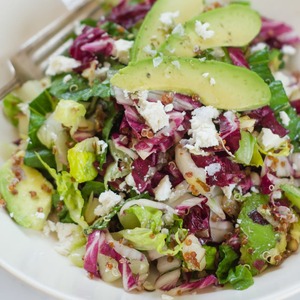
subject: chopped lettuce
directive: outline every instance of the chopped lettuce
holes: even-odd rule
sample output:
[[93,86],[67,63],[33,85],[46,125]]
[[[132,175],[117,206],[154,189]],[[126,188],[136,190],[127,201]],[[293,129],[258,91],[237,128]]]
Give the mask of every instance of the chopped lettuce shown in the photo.
[[11,93],[10,92],[3,100],[3,111],[5,115],[11,123],[12,125],[16,127],[17,126],[19,122],[18,117],[19,112],[20,114],[20,109],[18,106],[18,104],[22,103],[22,100],[17,97]]

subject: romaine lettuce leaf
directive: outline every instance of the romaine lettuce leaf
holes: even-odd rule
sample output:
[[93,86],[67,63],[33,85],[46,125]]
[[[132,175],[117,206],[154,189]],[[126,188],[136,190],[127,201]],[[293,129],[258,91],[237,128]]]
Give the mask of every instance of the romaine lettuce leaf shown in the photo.
[[252,285],[253,285],[254,281],[252,275],[247,266],[243,265],[239,265],[234,268],[230,269],[227,277],[227,281],[232,285],[234,289],[238,290],[242,290],[246,289]]

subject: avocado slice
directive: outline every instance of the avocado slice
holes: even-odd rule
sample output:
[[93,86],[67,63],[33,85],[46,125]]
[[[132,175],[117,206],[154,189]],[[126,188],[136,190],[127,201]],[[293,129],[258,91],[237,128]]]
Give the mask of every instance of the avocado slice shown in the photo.
[[242,111],[256,108],[268,105],[271,96],[269,87],[257,74],[248,69],[217,61],[206,61],[202,62],[195,58],[186,58],[164,57],[159,64],[152,65],[155,60],[147,59],[132,63],[128,66],[122,69],[112,77],[111,84],[125,90],[132,92],[143,90],[155,90],[175,92],[190,95],[198,95],[201,102],[205,105],[210,105],[220,109]]
[[170,33],[164,29],[164,25],[160,19],[163,13],[174,13],[178,12],[178,16],[174,20],[175,24],[183,23],[191,18],[196,16],[202,12],[204,8],[203,0],[157,0],[149,12],[146,16],[137,35],[131,54],[131,60],[136,61],[151,57],[150,53],[145,53],[144,48],[149,45],[153,49],[158,49],[161,44],[165,41],[166,35]]
[[[167,55],[173,55],[183,57],[195,57],[199,51],[211,48],[220,47],[239,47],[244,46],[251,42],[259,32],[261,27],[261,19],[258,13],[246,5],[231,4],[231,5],[206,12],[196,17],[185,23],[183,35],[177,34],[171,34],[164,44],[161,47],[159,51]],[[196,26],[197,22],[199,27],[197,31]],[[207,31],[211,31],[209,35],[207,35]],[[206,22],[209,26],[207,25],[203,27]]]
[[23,164],[23,158],[21,154],[16,154],[3,165],[0,170],[0,192],[6,203],[6,207],[12,218],[20,225],[24,227],[39,230],[41,230],[44,226],[51,209],[51,203],[53,187],[42,175],[41,173],[34,169]]
[[239,222],[241,243],[242,245],[240,249],[241,255],[240,261],[241,263],[249,266],[252,275],[255,275],[263,271],[268,266],[267,253],[275,253],[281,254],[286,249],[286,242],[285,235],[275,231],[271,224],[260,224],[254,221],[250,216],[253,212],[257,212],[257,208],[268,203],[268,196],[259,194],[253,194],[249,197],[243,203],[241,211],[238,217]]

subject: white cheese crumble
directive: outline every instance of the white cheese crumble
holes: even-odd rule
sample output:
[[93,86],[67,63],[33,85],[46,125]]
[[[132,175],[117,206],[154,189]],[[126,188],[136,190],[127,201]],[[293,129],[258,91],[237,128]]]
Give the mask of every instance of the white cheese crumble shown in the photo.
[[261,42],[255,45],[250,48],[251,53],[257,52],[269,47],[266,43]]
[[188,141],[188,143],[184,147],[188,149],[191,153],[198,154],[202,153],[201,148],[211,147],[219,145],[219,137],[213,120],[219,116],[219,111],[215,108],[211,106],[204,106],[194,110],[192,113],[192,119],[190,120],[191,124],[191,128],[187,133],[192,136]]
[[94,211],[95,215],[100,216],[104,216],[108,214],[114,206],[121,202],[122,201],[122,197],[119,195],[110,190],[109,190],[100,194],[99,198],[99,202],[100,204],[96,207]]
[[172,103],[168,103],[170,104],[165,105],[164,109],[166,113],[167,112],[171,112],[174,108],[174,105]]
[[216,80],[212,77],[210,79],[210,85],[213,86],[216,84]]
[[37,212],[33,215],[37,218],[40,219],[45,219],[45,214],[42,212]]
[[130,50],[132,47],[134,42],[122,39],[121,39],[114,41],[114,48],[112,52],[113,56],[117,58],[120,62],[124,64],[128,64],[129,58],[129,54]]
[[207,23],[202,24],[202,22],[198,20],[196,20],[195,25],[195,30],[198,36],[205,40],[213,37],[215,33],[213,30],[209,30],[210,24],[206,22]]
[[154,188],[155,199],[159,201],[166,201],[170,197],[172,190],[172,185],[171,183],[168,175],[167,175],[163,177],[156,188]]
[[136,107],[141,116],[145,119],[146,123],[153,131],[155,133],[164,127],[169,125],[169,117],[166,113],[164,107],[164,106],[160,101],[154,102],[150,102],[143,98],[140,98]]
[[98,143],[99,149],[97,149],[98,151],[97,155],[98,154],[102,154],[106,152],[104,151],[108,148],[108,144],[103,140],[99,140]]
[[275,80],[281,81],[283,85],[285,91],[288,97],[289,98],[290,98],[294,91],[298,89],[295,78],[292,76],[288,74],[286,74],[280,71],[273,73]]
[[67,56],[58,55],[60,56],[51,57],[49,60],[48,68],[46,70],[46,75],[51,76],[58,74],[70,72],[75,68],[79,67],[81,64],[80,62],[72,58],[66,57]]
[[288,126],[290,122],[290,119],[286,112],[282,111],[280,111],[279,114],[280,117],[283,124],[283,125]]
[[173,65],[178,69],[182,68],[181,67],[180,62],[177,60],[175,60],[170,63]]
[[162,24],[163,24],[165,29],[168,30],[174,26],[175,20],[175,19],[179,17],[179,11],[174,11],[176,12],[165,12],[161,14],[159,19]]
[[208,78],[209,74],[210,73],[205,72],[207,73],[203,73],[202,76],[202,77],[207,78]]
[[185,30],[182,24],[180,23],[176,25],[172,31],[172,34],[176,34],[180,36],[184,36],[185,32]]
[[144,47],[143,50],[146,54],[148,54],[153,57],[157,54],[157,50],[153,49],[152,49],[151,45],[148,45]]
[[283,45],[282,50],[281,48],[282,53],[288,55],[292,56],[296,54],[296,50],[293,46],[289,45]]
[[264,149],[265,151],[269,151],[269,150],[278,148],[285,140],[285,138],[281,138],[279,135],[275,134],[268,128],[262,128],[262,130],[258,137],[258,141]]
[[63,79],[63,83],[66,83],[72,79],[72,76],[69,74],[67,74]]
[[158,67],[163,61],[163,58],[160,56],[156,57],[153,59],[153,64],[154,68]]
[[205,170],[209,176],[214,176],[215,174],[221,170],[221,167],[220,163],[213,163],[205,167]]
[[200,60],[198,61],[203,62],[207,60],[207,58],[205,57],[203,57],[198,59]]

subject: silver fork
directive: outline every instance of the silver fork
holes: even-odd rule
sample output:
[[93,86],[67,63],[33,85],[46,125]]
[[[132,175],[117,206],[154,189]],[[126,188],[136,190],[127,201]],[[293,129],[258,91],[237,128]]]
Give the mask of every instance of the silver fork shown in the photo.
[[11,77],[2,84],[0,82],[0,101],[7,94],[19,85],[30,79],[39,79],[43,77],[48,61],[50,57],[62,53],[68,49],[72,42],[70,35],[79,21],[86,18],[99,18],[103,13],[99,4],[99,1],[89,1],[82,4],[72,11],[61,17],[43,29],[31,38],[23,45],[21,47],[19,51],[6,62]]

